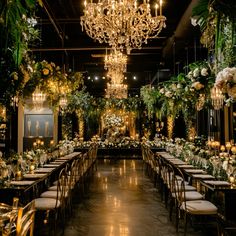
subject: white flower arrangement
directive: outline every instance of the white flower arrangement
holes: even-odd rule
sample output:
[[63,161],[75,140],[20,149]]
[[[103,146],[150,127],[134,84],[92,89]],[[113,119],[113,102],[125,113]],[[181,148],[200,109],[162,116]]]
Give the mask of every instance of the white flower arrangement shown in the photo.
[[119,127],[123,126],[124,121],[123,120],[121,116],[117,116],[116,114],[107,114],[105,117],[104,122],[105,120],[105,125],[108,127],[116,126]]
[[228,96],[235,97],[236,95],[236,67],[227,67],[225,68],[217,74],[215,82],[215,86],[221,90],[222,92],[227,93],[230,95]]

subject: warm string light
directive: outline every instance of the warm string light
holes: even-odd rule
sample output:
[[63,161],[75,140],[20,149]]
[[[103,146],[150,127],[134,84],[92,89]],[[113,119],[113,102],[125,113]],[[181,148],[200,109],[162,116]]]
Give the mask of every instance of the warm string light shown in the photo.
[[171,139],[173,135],[174,123],[174,119],[172,115],[171,115],[167,117],[167,135],[168,139]]
[[91,0],[91,2],[84,1],[84,14],[81,18],[81,23],[82,27],[90,37],[96,40],[100,43],[108,43],[113,48],[122,50],[126,49],[127,53],[129,54],[133,48],[141,48],[143,43],[147,44],[148,39],[157,37],[161,31],[165,26],[166,17],[162,16],[162,9],[163,1],[159,0],[155,5],[155,15],[152,17],[151,11],[151,7],[148,0],[144,0],[142,4],[138,5],[136,0],[99,0],[97,4]]

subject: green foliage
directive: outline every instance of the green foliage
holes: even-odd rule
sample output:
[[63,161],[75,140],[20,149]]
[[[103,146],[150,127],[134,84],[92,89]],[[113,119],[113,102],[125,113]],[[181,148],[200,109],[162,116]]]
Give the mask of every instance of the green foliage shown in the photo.
[[180,73],[177,77],[173,77],[169,80],[159,84],[158,88],[152,88],[148,85],[141,88],[141,97],[148,111],[150,116],[155,113],[159,119],[172,115],[177,118],[181,114],[182,114],[186,123],[192,122],[195,118],[197,110],[203,109],[207,105],[208,105],[207,101],[210,95],[210,90],[214,83],[215,77],[210,67],[206,61],[202,61],[200,62],[196,62],[189,65],[188,66],[189,73],[187,75]]
[[71,113],[78,110],[82,111],[86,116],[92,107],[92,99],[91,95],[87,92],[84,90],[87,88],[83,87],[80,91],[76,91],[70,95],[69,94],[68,101],[67,112],[69,112]]
[[159,91],[154,88],[151,87],[151,85],[145,85],[147,86],[143,86],[140,90],[140,95],[143,101],[147,108],[149,118],[151,115],[151,114],[155,113],[156,109],[155,110],[155,105],[157,101],[160,96],[161,95]]
[[208,6],[210,1],[208,0],[199,0],[197,5],[192,9],[192,15],[197,18],[197,23],[199,24],[201,31],[203,31],[205,30],[207,26],[207,22],[209,15]]
[[21,90],[23,86],[24,82],[24,76],[25,70],[23,69],[24,65],[26,66],[29,60],[27,52],[29,51],[29,47],[35,40],[39,39],[39,31],[35,27],[36,21],[34,18],[34,12],[36,5],[36,0],[13,0],[9,1],[5,0],[1,0],[0,3],[0,53],[1,57],[0,62],[0,70],[1,74],[0,87],[1,101],[4,105],[9,106],[11,102],[12,97],[19,95],[19,90]]

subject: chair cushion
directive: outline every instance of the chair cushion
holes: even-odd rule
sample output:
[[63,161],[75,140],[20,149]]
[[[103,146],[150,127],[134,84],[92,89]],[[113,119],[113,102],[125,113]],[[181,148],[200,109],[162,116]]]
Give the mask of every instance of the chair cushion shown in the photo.
[[[52,198],[56,199],[57,197],[57,191],[52,191],[54,190],[50,191],[47,191],[43,192],[40,196],[40,198]],[[65,195],[66,198],[68,196],[68,192],[66,190]],[[60,194],[62,193],[59,193],[59,197],[60,199]]]
[[185,185],[185,191],[196,191],[196,187],[189,185]]
[[[186,182],[184,182],[184,185],[185,191],[196,191],[196,187],[190,185]],[[178,182],[178,187],[176,184],[176,189],[179,189],[180,191],[181,186],[181,182]]]
[[213,204],[210,202],[206,200],[197,200],[193,201],[186,201],[186,207],[184,202],[183,204],[182,202],[181,209],[186,211],[191,214],[202,215],[210,215],[217,214],[217,207]]
[[185,194],[185,199],[186,201],[199,200],[203,199],[203,195],[196,191],[186,191]]
[[50,210],[55,208],[60,207],[61,204],[60,201],[56,201],[56,199],[50,198],[38,198],[34,199],[35,201],[35,208],[39,210],[48,210],[48,209]]
[[[185,193],[185,197],[186,201],[201,200],[203,199],[203,195],[196,191],[186,191]],[[176,196],[176,194],[174,193],[172,193],[172,197],[175,198]],[[183,192],[182,193],[183,195]],[[184,199],[184,196],[183,197]]]
[[[50,191],[57,191],[57,186],[55,185],[50,187],[47,189]],[[65,190],[68,191],[69,190],[69,186],[65,186]]]

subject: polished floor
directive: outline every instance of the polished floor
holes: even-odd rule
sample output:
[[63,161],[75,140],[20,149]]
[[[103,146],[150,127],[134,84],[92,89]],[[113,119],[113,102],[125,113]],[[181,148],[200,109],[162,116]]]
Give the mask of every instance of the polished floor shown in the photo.
[[[183,230],[181,227],[179,233],[175,232],[174,224],[168,220],[168,212],[160,198],[160,195],[146,174],[141,160],[110,160],[100,160],[98,164],[97,172],[95,172],[89,188],[82,200],[75,204],[73,210],[73,216],[68,220],[64,234],[66,236],[155,236],[172,236],[183,235]],[[188,231],[190,236],[217,235],[212,232],[207,234],[200,231],[189,227]]]

